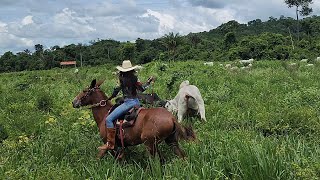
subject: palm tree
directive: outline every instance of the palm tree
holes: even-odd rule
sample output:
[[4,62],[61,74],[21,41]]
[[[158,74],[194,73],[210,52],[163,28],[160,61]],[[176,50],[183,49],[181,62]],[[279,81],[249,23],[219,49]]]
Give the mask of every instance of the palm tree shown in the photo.
[[25,48],[24,53],[30,55],[31,53],[32,52],[28,49],[26,49]]
[[161,42],[167,49],[170,55],[171,54],[173,58],[174,59],[176,51],[176,50],[178,46],[181,42],[181,35],[180,37],[179,33],[174,34],[173,32],[168,33],[170,34],[165,34],[162,38]]

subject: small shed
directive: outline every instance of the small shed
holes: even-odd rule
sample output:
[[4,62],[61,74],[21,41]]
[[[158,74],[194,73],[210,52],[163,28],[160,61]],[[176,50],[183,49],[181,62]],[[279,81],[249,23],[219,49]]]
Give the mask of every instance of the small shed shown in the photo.
[[75,62],[77,61],[61,61],[60,64],[61,67],[65,66],[74,65],[75,68],[77,63]]

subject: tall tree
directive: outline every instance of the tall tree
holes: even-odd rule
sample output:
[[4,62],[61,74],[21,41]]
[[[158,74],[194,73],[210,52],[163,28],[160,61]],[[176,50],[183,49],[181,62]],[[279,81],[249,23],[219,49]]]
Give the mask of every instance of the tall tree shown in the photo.
[[31,54],[31,51],[29,49],[25,49],[24,52],[25,53],[29,55]]
[[173,56],[173,60],[176,52],[176,50],[177,48],[179,44],[180,44],[182,40],[180,35],[179,34],[179,33],[174,34],[173,32],[168,33],[170,34],[165,34],[163,37],[162,41],[161,41],[164,46],[166,47],[169,52],[170,55],[170,51],[171,52]]
[[35,48],[36,53],[42,53],[43,51],[43,45],[39,44],[37,44],[36,43]]
[[123,45],[121,49],[121,52],[123,60],[127,59],[132,60],[134,57],[135,49],[135,45],[132,43],[128,42],[124,44]]
[[236,39],[235,33],[234,32],[230,32],[226,34],[225,35],[224,44],[227,49],[230,49],[228,48],[232,47],[232,45],[236,43],[237,40]]
[[201,38],[196,34],[193,34],[189,36],[189,38],[194,48],[195,46],[195,49],[200,42],[201,42]]
[[142,38],[137,38],[135,42],[135,44],[137,52],[141,52],[145,50],[145,46],[146,46],[145,40],[141,39]]
[[297,25],[298,39],[299,41],[299,13],[302,16],[306,16],[311,14],[313,9],[308,6],[313,3],[313,0],[285,0],[285,2],[288,6],[290,8],[295,7],[296,9],[296,15]]

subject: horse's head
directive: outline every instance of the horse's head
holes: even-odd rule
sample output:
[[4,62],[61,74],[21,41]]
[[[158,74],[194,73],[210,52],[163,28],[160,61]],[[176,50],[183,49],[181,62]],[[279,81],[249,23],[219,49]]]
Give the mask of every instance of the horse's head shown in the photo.
[[[101,103],[102,94],[100,90],[100,85],[105,81],[102,81],[96,82],[95,78],[91,83],[91,85],[87,88],[86,88],[75,97],[72,103],[74,108],[79,108],[82,106],[92,105],[96,103]],[[106,103],[105,101],[104,103]]]

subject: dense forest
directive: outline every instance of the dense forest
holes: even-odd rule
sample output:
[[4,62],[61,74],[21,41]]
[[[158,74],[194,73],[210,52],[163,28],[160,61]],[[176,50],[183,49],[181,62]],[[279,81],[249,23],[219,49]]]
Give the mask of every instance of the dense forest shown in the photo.
[[233,20],[223,24],[218,27],[207,32],[193,33],[183,36],[173,32],[167,34],[160,38],[152,40],[137,38],[135,43],[129,42],[121,42],[110,39],[104,39],[93,40],[87,44],[71,44],[63,47],[55,46],[45,50],[42,44],[36,44],[34,50],[27,49],[21,52],[15,54],[9,51],[3,54],[0,58],[0,72],[7,72],[29,70],[49,69],[60,66],[60,61],[76,60],[78,65],[93,66],[108,63],[118,64],[124,59],[130,59],[137,64],[143,64],[154,60],[173,61],[201,60],[204,61],[230,61],[238,59],[246,59],[253,58],[259,60],[272,60],[307,59],[312,60],[320,55],[320,16],[313,16],[298,20],[288,17],[281,16],[280,18],[270,17],[265,23],[260,19],[250,21],[245,25]]

